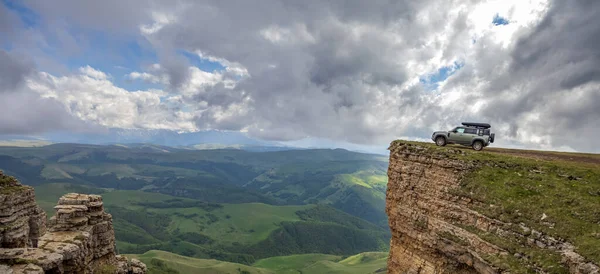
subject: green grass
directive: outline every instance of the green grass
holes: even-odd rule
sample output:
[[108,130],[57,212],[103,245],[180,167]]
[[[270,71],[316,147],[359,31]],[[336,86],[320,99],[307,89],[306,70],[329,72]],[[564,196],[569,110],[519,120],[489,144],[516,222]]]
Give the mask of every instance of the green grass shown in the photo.
[[287,273],[300,273],[301,270],[314,264],[321,261],[328,261],[335,262],[340,261],[343,257],[338,255],[318,254],[299,254],[301,255],[278,256],[259,260],[252,265],[256,267],[268,269],[278,273],[286,274]]
[[49,165],[46,165],[43,169],[41,173],[41,176],[47,179],[72,179],[72,176],[66,171],[62,168],[61,168],[59,164],[53,164]]
[[267,274],[276,273],[280,274],[315,273],[323,274],[332,273],[342,273],[355,274],[374,273],[379,270],[383,273],[387,263],[387,253],[379,252],[368,252],[359,254],[345,258],[341,256],[322,254],[308,254],[274,257],[260,260],[251,266],[209,259],[200,259],[187,257],[163,251],[152,250],[140,255],[126,254],[125,256],[139,259],[149,267],[149,273],[153,273],[153,268],[157,264],[152,262],[153,259],[159,260],[169,268],[175,270],[181,274],[202,273],[212,273],[216,274],[227,273],[262,273]]
[[[276,230],[281,222],[288,221],[298,221],[300,220],[296,213],[298,211],[307,209],[313,207],[312,205],[304,206],[274,206],[263,204],[254,203],[250,204],[225,204],[221,212],[214,213],[219,217],[220,221],[209,226],[203,232],[211,237],[219,239],[226,239],[231,242],[237,242],[247,244],[258,242],[267,238],[272,231]],[[227,231],[233,231],[237,233],[231,233]]]
[[[308,254],[296,255],[273,257],[260,260],[256,262],[253,266],[272,270],[276,273],[288,274],[305,273],[355,273],[359,274],[368,273],[373,273],[386,267],[387,263],[387,253],[383,252],[365,252],[345,258],[339,256],[323,254]],[[385,274],[385,271],[380,272]]]
[[152,269],[152,259],[156,259],[161,261],[170,268],[175,270],[182,274],[202,273],[213,274],[245,273],[246,274],[267,274],[276,273],[269,270],[236,263],[226,262],[210,259],[200,259],[183,256],[164,251],[152,250],[140,255],[128,254],[124,256],[132,258],[137,258],[143,262]]
[[[199,201],[155,193],[137,191],[107,190],[102,193],[105,209],[113,215],[117,240],[125,240],[132,244],[148,245],[161,243],[169,237],[175,238],[180,234],[190,233],[211,239],[206,245],[212,246],[213,244],[233,250],[251,246],[262,246],[261,242],[268,240],[284,223],[307,222],[299,227],[312,233],[321,229],[321,223],[329,223],[324,229],[337,229],[351,237],[366,237],[365,243],[360,241],[349,245],[342,245],[334,252],[345,252],[366,246],[372,246],[373,250],[381,250],[374,242],[379,242],[381,237],[386,237],[383,229],[361,219],[326,206],[307,205],[291,206],[276,206],[258,203],[232,204],[224,204],[206,207],[201,205],[193,206]],[[54,211],[53,207],[60,196],[73,190],[75,186],[68,184],[48,184],[37,187],[37,192],[42,193],[38,200],[51,217]],[[271,239],[268,245],[282,245],[287,247],[291,242],[278,239]],[[317,248],[323,243],[311,243],[309,247],[293,247],[301,253],[312,248]],[[166,223],[149,222],[152,218],[168,219]],[[118,244],[121,249],[130,250],[131,245]],[[189,203],[191,207],[168,207],[172,205],[184,205]],[[90,189],[85,192],[98,192],[98,189]],[[195,246],[190,249],[199,250]],[[357,239],[346,239],[346,241]]]
[[[169,215],[172,219],[168,231],[191,232],[201,233],[215,239],[220,239],[224,243],[230,244],[235,242],[243,244],[250,244],[266,239],[270,233],[279,227],[279,223],[286,221],[297,221],[301,219],[296,215],[297,211],[304,210],[314,207],[313,205],[297,206],[275,206],[257,203],[235,204],[223,204],[222,208],[209,211],[198,207],[184,208],[147,208],[136,203],[149,201],[156,202],[172,200],[176,197],[163,194],[137,191],[113,191],[102,194],[105,207],[118,206],[133,210],[146,209],[150,212]],[[212,223],[208,214],[215,216],[219,220]],[[196,201],[191,199],[175,198],[184,201]]]
[[[172,221],[168,231],[191,232],[195,232],[204,234],[214,239],[218,239],[223,243],[230,244],[234,243],[243,244],[252,244],[258,242],[267,238],[272,231],[276,230],[281,222],[288,221],[299,221],[300,219],[296,214],[297,211],[308,209],[314,207],[313,205],[299,206],[275,206],[257,203],[249,203],[245,204],[223,204],[223,208],[216,209],[209,212],[199,208],[172,208],[162,209],[152,208],[147,210],[153,212],[171,215]],[[211,214],[214,220],[216,216],[217,221],[211,223],[211,217],[207,214]]]
[[[487,206],[477,207],[476,210],[489,216],[505,222],[520,223],[554,237],[564,239],[574,244],[578,253],[598,264],[600,260],[600,238],[597,236],[600,232],[600,168],[590,168],[573,163],[565,162],[548,162],[544,161],[534,162],[529,160],[511,157],[505,157],[504,162],[512,167],[506,168],[491,166],[485,166],[469,175],[464,181],[462,186],[463,194],[483,202]],[[577,180],[570,180],[568,176],[581,178]],[[542,220],[544,213],[546,218]]]
[[[462,188],[466,195],[481,201],[488,205],[476,209],[480,212],[506,222],[517,223],[522,223],[546,234],[565,239],[574,244],[580,254],[600,264],[600,240],[597,236],[600,230],[600,168],[590,168],[573,163],[565,162],[533,162],[529,160],[510,157],[506,157],[505,162],[512,166],[508,168],[486,166],[472,173],[464,180]],[[573,177],[581,179],[569,179],[568,175]],[[544,213],[547,217],[541,220]],[[490,208],[490,204],[496,205]]]

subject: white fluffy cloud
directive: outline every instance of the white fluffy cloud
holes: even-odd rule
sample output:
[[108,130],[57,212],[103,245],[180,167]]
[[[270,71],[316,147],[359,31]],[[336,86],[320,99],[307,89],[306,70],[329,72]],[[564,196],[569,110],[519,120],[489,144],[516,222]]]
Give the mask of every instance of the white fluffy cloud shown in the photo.
[[36,92],[43,98],[51,98],[63,104],[72,115],[83,120],[92,122],[105,127],[155,129],[196,130],[191,118],[194,116],[176,108],[180,105],[161,102],[167,96],[166,92],[160,90],[128,91],[114,85],[106,74],[88,66],[79,69],[79,73],[59,77],[43,72],[29,78],[28,85],[30,89]]

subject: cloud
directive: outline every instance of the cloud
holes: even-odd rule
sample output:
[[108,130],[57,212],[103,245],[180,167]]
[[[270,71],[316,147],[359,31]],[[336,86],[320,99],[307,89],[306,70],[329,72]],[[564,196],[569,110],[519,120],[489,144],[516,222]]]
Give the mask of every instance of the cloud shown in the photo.
[[[56,130],[68,130],[77,132],[84,131],[94,131],[98,129],[94,125],[75,117],[70,114],[62,103],[52,98],[43,98],[31,89],[32,81],[36,74],[34,65],[24,56],[2,50],[0,50],[0,103],[3,114],[0,117],[0,133],[5,134],[33,134]],[[99,72],[95,72],[97,76],[103,74]],[[89,69],[84,71],[90,72]]]
[[56,76],[42,72],[30,79],[29,86],[43,98],[51,98],[62,103],[69,113],[82,120],[108,128],[124,128],[185,130],[190,131],[195,129],[191,120],[192,114],[181,111],[181,104],[176,101],[168,101],[168,94],[161,90],[128,91],[119,87],[115,86],[108,75],[91,67],[87,66],[79,69],[78,73],[66,76]]
[[14,91],[24,80],[27,75],[33,71],[33,64],[29,61],[28,61],[26,56],[21,56],[17,54],[11,53],[4,50],[0,49],[0,93]]
[[0,99],[3,115],[0,115],[0,133],[5,134],[35,134],[59,130],[67,130],[73,132],[96,132],[102,129],[93,124],[74,117],[67,111],[62,103],[52,98],[42,98],[30,91],[23,91],[16,93],[4,93],[0,94]]
[[15,25],[18,21],[18,17],[13,13],[2,3],[0,3],[0,43],[4,42],[9,39],[12,38],[15,33]]
[[[156,53],[158,64],[144,68],[135,68],[126,78],[163,85],[163,90],[130,92],[118,87],[106,72],[84,70],[71,75],[59,76],[44,73],[35,81],[43,97],[58,98],[76,117],[106,126],[192,130],[213,128],[245,131],[255,137],[286,141],[310,137],[362,144],[383,145],[400,136],[427,138],[431,131],[449,128],[466,120],[491,122],[498,138],[496,145],[520,143],[530,147],[557,148],[598,151],[593,141],[600,133],[598,125],[600,102],[599,96],[600,26],[594,22],[600,13],[600,4],[595,1],[518,1],[369,1],[305,1],[301,4],[291,1],[230,2],[224,1],[115,1],[88,3],[67,0],[55,1],[25,0],[26,4],[47,22],[59,21],[68,25],[146,40]],[[225,71],[207,72],[193,66],[180,51],[196,54],[225,66]],[[446,68],[453,68],[452,73],[435,79],[435,85],[419,81],[441,73]]]

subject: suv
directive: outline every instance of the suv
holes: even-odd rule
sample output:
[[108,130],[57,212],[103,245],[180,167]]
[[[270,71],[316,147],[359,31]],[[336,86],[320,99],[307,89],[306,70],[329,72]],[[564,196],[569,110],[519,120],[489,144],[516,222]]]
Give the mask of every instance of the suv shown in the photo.
[[437,131],[432,134],[432,140],[439,146],[444,146],[447,144],[458,144],[468,146],[472,146],[473,149],[479,151],[490,144],[494,142],[495,134],[490,132],[490,125],[486,123],[477,123],[463,122],[461,126],[455,128],[449,131]]

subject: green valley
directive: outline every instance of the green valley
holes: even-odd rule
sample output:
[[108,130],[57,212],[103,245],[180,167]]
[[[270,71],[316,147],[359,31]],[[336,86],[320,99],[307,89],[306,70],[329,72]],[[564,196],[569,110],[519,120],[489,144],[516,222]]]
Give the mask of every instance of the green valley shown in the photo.
[[314,273],[330,274],[337,273],[359,274],[370,273],[386,273],[387,253],[381,252],[367,252],[347,257],[341,256],[322,254],[306,254],[274,257],[260,260],[250,266],[241,264],[226,262],[210,259],[200,259],[187,257],[163,251],[153,250],[140,255],[128,254],[127,255],[141,260],[148,266],[150,274],[166,273],[173,274],[203,273],[220,274],[230,273],[251,274],[270,274],[279,273],[283,274]]
[[[53,206],[61,195],[72,192],[102,195],[105,209],[112,215],[119,254],[138,254],[148,264],[167,274],[171,268],[182,273],[190,273],[189,264],[218,273],[232,267],[250,273],[290,273],[301,268],[307,270],[317,267],[325,273],[354,273],[347,269],[363,269],[347,261],[356,254],[371,254],[363,252],[387,252],[390,238],[385,211],[385,199],[387,159],[383,156],[357,153],[339,149],[301,150],[263,152],[251,152],[234,149],[196,150],[154,146],[105,146],[70,144],[57,144],[41,147],[0,147],[0,169],[35,187],[37,201],[50,217],[54,212]],[[374,271],[380,268],[385,259],[361,259],[361,267]],[[166,255],[176,259],[160,259]],[[274,269],[273,264],[286,269]]]

